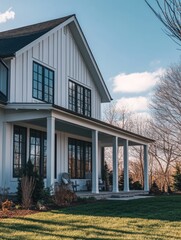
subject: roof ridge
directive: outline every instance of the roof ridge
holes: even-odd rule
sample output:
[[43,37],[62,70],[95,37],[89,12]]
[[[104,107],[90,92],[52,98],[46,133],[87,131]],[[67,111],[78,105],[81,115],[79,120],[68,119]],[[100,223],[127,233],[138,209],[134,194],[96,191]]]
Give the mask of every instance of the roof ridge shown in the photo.
[[53,19],[42,22],[29,25],[20,27],[18,28],[8,30],[1,32],[0,33],[0,39],[7,39],[12,37],[16,37],[25,36],[30,34],[34,34],[38,32],[46,32],[52,29],[65,21],[73,16],[75,16],[75,14],[73,14],[71,15],[66,16],[59,18]]

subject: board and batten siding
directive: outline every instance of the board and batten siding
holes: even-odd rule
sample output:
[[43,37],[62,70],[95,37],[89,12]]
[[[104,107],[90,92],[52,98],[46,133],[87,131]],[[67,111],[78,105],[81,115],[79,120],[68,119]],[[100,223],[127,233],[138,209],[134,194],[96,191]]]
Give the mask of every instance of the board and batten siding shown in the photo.
[[36,41],[35,45],[19,54],[11,60],[10,77],[11,75],[10,94],[10,102],[41,102],[37,100],[32,98],[32,66],[33,60],[53,70],[55,74],[54,101],[55,104],[63,107],[68,108],[68,79],[70,79],[90,89],[91,89],[92,109],[92,117],[99,119],[101,118],[101,98],[92,78],[90,73],[68,26],[65,27],[45,35],[45,38],[41,37],[40,41]]

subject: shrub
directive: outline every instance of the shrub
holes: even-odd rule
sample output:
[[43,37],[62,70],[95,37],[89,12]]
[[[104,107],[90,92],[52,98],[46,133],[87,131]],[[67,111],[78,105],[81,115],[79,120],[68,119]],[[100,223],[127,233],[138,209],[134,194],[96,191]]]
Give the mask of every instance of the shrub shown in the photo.
[[[123,191],[124,189],[124,169],[119,177],[119,190]],[[129,176],[129,189],[132,190],[133,190],[133,180],[131,176]]]
[[173,183],[174,190],[179,191],[181,191],[181,168],[177,163],[176,167],[176,171],[174,175],[173,174],[174,181],[174,185]]
[[77,200],[77,198],[76,194],[69,189],[68,189],[66,185],[60,184],[58,184],[55,186],[53,198],[52,199],[54,203],[58,206],[66,206],[71,204],[72,202]]
[[8,217],[9,213],[9,212],[11,209],[13,205],[13,202],[7,199],[6,201],[2,202],[1,206],[2,208],[2,216],[4,217]]
[[161,194],[161,191],[158,186],[156,182],[157,181],[154,181],[151,186],[150,191],[151,194],[155,194],[156,195]]
[[109,189],[110,181],[110,171],[108,166],[106,162],[105,161],[104,169],[103,167],[102,174],[102,178],[105,183],[105,187],[106,189],[104,190],[108,190]]
[[22,177],[24,176],[33,177],[35,180],[35,186],[32,195],[32,201],[35,203],[37,203],[37,201],[42,200],[44,196],[44,182],[43,177],[40,176],[37,172],[38,171],[34,171],[34,167],[31,161],[29,160],[26,165],[26,166],[22,171],[21,177],[20,177],[18,181],[17,194],[18,200],[21,204],[22,202],[22,189],[21,185]]
[[136,181],[132,183],[132,189],[135,190],[142,190],[143,188],[140,182],[138,181]]
[[21,180],[22,197],[22,204],[23,208],[28,209],[31,205],[32,199],[32,195],[34,191],[36,183],[35,180],[35,178],[31,176],[32,177],[30,177],[26,175],[22,177]]

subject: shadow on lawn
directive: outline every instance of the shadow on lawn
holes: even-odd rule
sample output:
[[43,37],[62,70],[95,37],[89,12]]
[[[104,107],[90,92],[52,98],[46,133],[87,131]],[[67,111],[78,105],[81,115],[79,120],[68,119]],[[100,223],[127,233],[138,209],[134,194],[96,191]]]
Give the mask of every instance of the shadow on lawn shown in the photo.
[[[10,226],[6,223],[0,223],[1,231],[5,231],[12,236],[12,233],[17,231],[21,232],[14,237],[15,238],[11,237],[11,239],[14,239],[24,240],[26,236],[22,236],[21,233],[27,233],[28,239],[32,239],[28,234],[34,234],[31,237],[36,236],[36,240],[40,236],[44,236],[49,239],[74,239],[79,240],[83,239],[92,240],[96,239],[107,240],[113,240],[116,235],[116,239],[124,239],[124,236],[131,235],[132,239],[137,239],[141,237],[144,239],[156,237],[155,239],[162,239],[163,235],[158,233],[154,234],[152,231],[148,232],[148,231],[144,232],[131,229],[132,228],[130,225],[130,230],[123,230],[115,229],[113,226],[108,229],[103,227],[96,226],[95,224],[84,225],[80,225],[80,221],[72,221],[70,222],[65,219],[65,220],[59,222],[51,220],[36,219],[29,217],[25,218],[26,224],[22,222],[23,223],[16,223]],[[51,229],[55,227],[56,228],[62,226],[68,231],[64,234],[61,229],[52,231]],[[74,231],[78,231],[84,235],[79,237],[71,233]],[[89,237],[90,232],[97,237]],[[168,239],[172,238],[172,234],[167,235]],[[0,239],[10,239],[9,237],[3,237]],[[181,239],[177,237],[173,239]],[[24,218],[19,218],[22,220]]]
[[176,221],[181,221],[181,196],[176,196],[170,195],[172,196],[162,196],[143,199],[129,200],[130,201],[112,200],[96,201],[89,204],[85,204],[62,209],[59,211],[53,211],[58,214],[60,213],[79,215],[99,216],[112,217],[120,217],[137,218],[157,220]]

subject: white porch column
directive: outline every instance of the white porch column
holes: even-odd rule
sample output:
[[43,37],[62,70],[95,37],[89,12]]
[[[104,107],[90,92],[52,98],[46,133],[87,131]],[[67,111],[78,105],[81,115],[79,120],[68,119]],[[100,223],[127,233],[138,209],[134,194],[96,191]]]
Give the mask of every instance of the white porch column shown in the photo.
[[55,149],[54,144],[55,146],[55,118],[53,117],[47,117],[47,187],[49,187],[53,185],[54,183],[54,162],[55,152],[54,154]]
[[2,144],[2,166],[1,164],[2,170],[2,178],[1,182],[2,186],[0,186],[5,188],[10,187],[11,172],[10,169],[12,168],[11,161],[11,151],[12,131],[11,124],[6,122],[3,122],[3,131],[2,129],[3,138],[2,138],[3,140],[1,144]]
[[118,185],[118,137],[114,137],[113,144],[113,192],[119,192]]
[[124,159],[124,191],[127,192],[129,191],[129,164],[128,149],[128,141],[126,138],[124,142],[123,152],[124,154],[123,153]]
[[98,131],[94,130],[92,132],[92,193],[99,193],[98,178]]
[[144,145],[144,191],[149,191],[149,183],[148,168],[148,145]]

